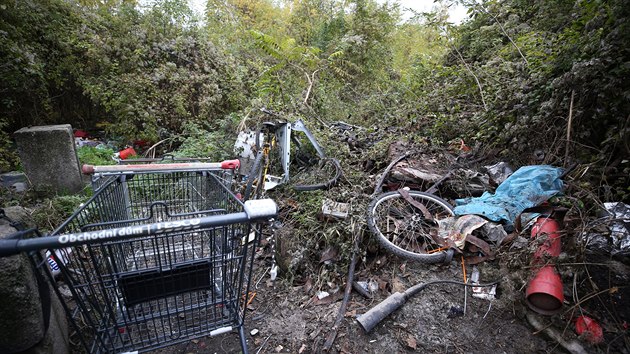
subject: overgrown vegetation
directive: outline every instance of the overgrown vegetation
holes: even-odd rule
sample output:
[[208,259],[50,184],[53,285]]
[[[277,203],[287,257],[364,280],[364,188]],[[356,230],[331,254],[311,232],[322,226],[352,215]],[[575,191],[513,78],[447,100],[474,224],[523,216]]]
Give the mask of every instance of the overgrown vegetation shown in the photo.
[[[615,320],[605,325],[607,352],[629,347],[625,307],[627,270],[616,280],[598,259],[616,257],[597,255],[597,271],[589,271],[585,249],[576,249],[576,236],[609,233],[601,219],[593,222],[603,202],[630,202],[630,0],[440,0],[431,12],[410,14],[393,0],[207,0],[204,14],[196,14],[181,0],[0,0],[0,172],[20,169],[10,133],[24,126],[67,123],[105,139],[115,149],[132,146],[152,157],[167,152],[178,157],[207,157],[216,161],[234,157],[233,144],[238,131],[277,118],[258,112],[264,107],[291,121],[302,118],[329,156],[340,160],[345,175],[331,190],[298,193],[286,184],[265,193],[280,206],[275,237],[265,228],[257,263],[257,300],[247,312],[260,318],[261,335],[250,338],[261,350],[316,351],[330,327],[331,311],[310,308],[319,290],[341,295],[355,240],[362,239],[356,280],[377,280],[380,295],[389,294],[415,282],[457,275],[458,266],[417,266],[383,253],[365,226],[365,212],[377,178],[393,157],[408,152],[440,173],[459,168],[436,194],[448,200],[471,195],[472,176],[485,162],[509,161],[514,168],[527,164],[580,165],[566,180],[566,195],[551,202],[567,207],[562,254],[555,263],[565,280],[565,303],[575,304],[560,316],[564,335],[574,314],[606,312]],[[392,351],[434,351],[455,344],[458,351],[481,351],[524,344],[532,335],[513,341],[522,331],[518,304],[532,267],[529,259],[534,250],[514,246],[519,239],[497,247],[496,261],[480,264],[484,282],[504,275],[499,299],[482,312],[470,311],[478,322],[473,329],[467,320],[444,321],[445,312],[462,297],[449,289],[416,302],[418,307],[398,312],[388,332],[402,345],[389,347],[381,332],[364,336],[353,329],[345,334],[340,352],[374,352],[373,342]],[[21,194],[0,187],[2,205],[25,205],[43,231],[55,230],[90,195],[88,190],[78,195],[41,197],[30,191]],[[304,169],[302,162],[291,165],[292,183],[311,183],[330,174],[324,167]],[[77,149],[82,164],[110,164],[116,150],[85,147]],[[333,221],[322,214],[323,199],[349,204],[349,218]],[[280,285],[267,292],[263,280],[273,252],[281,271]],[[449,23],[447,9],[454,5],[467,6],[469,17],[459,24]],[[354,298],[345,318],[377,303],[379,296],[369,300]],[[292,318],[316,346],[306,347],[302,336],[290,332]],[[283,325],[281,334],[263,326],[268,317]],[[293,160],[308,160],[312,154],[298,154],[293,141]],[[344,347],[357,335],[367,346]],[[528,350],[558,350],[534,343]],[[210,348],[203,339],[198,352]],[[147,197],[157,187],[148,183]],[[268,174],[283,173],[276,165]]]
[[[25,1],[0,3],[0,90],[2,97],[0,104],[0,166],[4,171],[17,166],[8,135],[22,126],[68,122],[78,129],[105,126],[108,134],[124,144],[143,139],[165,151],[179,148],[178,156],[228,157],[239,123],[256,124],[258,108],[264,107],[284,113],[291,119],[301,117],[315,129],[340,120],[376,131],[396,125],[412,140],[428,138],[436,144],[457,139],[520,164],[535,162],[531,157],[536,149],[545,152],[544,162],[559,165],[577,162],[589,165],[588,184],[602,200],[628,200],[630,167],[630,98],[628,55],[630,5],[627,0],[554,0],[540,4],[520,0],[442,1],[433,12],[404,19],[398,3],[369,0],[207,1],[206,12],[199,17],[180,0],[155,0],[148,5],[133,0]],[[458,25],[447,22],[446,7],[455,3],[467,5],[470,18]],[[342,150],[334,145],[330,153]]]
[[83,146],[78,148],[77,149],[77,154],[79,161],[81,165],[85,164],[94,165],[111,165],[117,162],[113,159],[114,151],[110,148],[104,148],[88,146]]

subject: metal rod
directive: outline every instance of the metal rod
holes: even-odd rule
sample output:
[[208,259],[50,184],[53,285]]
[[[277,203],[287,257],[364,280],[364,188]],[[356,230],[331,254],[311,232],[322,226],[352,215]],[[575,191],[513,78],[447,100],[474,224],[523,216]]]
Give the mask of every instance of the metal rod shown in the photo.
[[86,244],[101,243],[105,241],[112,241],[129,238],[134,238],[164,233],[195,230],[205,228],[224,226],[232,224],[266,220],[276,216],[277,211],[269,208],[261,208],[256,206],[273,203],[272,200],[264,200],[247,201],[245,212],[241,212],[221,215],[213,215],[204,217],[170,221],[115,228],[97,231],[66,234],[28,239],[12,239],[0,240],[0,256],[6,256],[24,252],[50,248],[61,248]]
[[178,163],[156,164],[115,165],[105,165],[101,166],[89,165],[83,165],[82,172],[87,175],[96,173],[111,172],[121,172],[144,171],[171,171],[194,170],[230,169],[234,169],[240,166],[239,160],[228,160],[220,162],[204,163],[200,162]]

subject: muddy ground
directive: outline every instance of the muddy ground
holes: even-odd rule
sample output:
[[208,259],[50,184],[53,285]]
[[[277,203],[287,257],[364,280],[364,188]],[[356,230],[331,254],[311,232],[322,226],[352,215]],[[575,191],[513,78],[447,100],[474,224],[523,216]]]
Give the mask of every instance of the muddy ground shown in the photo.
[[[526,321],[527,308],[524,304],[521,271],[510,271],[510,263],[499,260],[480,265],[482,281],[504,280],[499,286],[497,299],[490,301],[472,297],[470,289],[465,293],[462,286],[442,284],[429,287],[408,301],[404,306],[382,322],[370,333],[365,333],[356,320],[357,316],[364,313],[394,291],[400,291],[417,283],[440,279],[462,280],[462,266],[457,260],[445,265],[424,265],[403,260],[396,257],[382,254],[369,258],[357,267],[356,279],[362,280],[374,279],[381,283],[381,289],[374,292],[374,299],[366,299],[353,290],[343,321],[330,353],[383,353],[406,352],[447,353],[557,353],[568,352],[559,343],[533,327]],[[249,352],[254,353],[319,353],[335,322],[341,303],[340,295],[332,297],[337,301],[319,303],[306,287],[280,280],[273,286],[263,268],[266,262],[259,260],[253,285],[256,296],[248,308],[245,325]],[[575,290],[565,285],[566,301],[561,313],[554,316],[538,316],[540,322],[561,334],[565,341],[578,343],[587,353],[629,353],[627,325],[630,315],[627,265],[601,257],[594,257],[595,264],[589,266],[592,277],[588,278],[573,265],[567,265],[563,276],[576,279],[577,291],[586,296],[593,293],[590,287],[597,286],[601,293],[584,302],[581,308],[575,307],[570,293]],[[160,353],[237,353],[241,351],[237,333],[232,333],[196,340],[158,351]],[[571,319],[579,310],[597,319],[603,324],[605,340],[596,346],[576,336]],[[615,291],[600,291],[617,287]]]
[[[613,257],[609,252],[585,247],[578,237],[589,232],[592,222],[579,199],[586,200],[582,191],[575,187],[579,181],[571,176],[566,179],[569,204],[562,231],[562,253],[554,262],[563,280],[564,303],[561,310],[553,316],[535,315],[525,304],[525,288],[532,275],[531,258],[538,245],[530,241],[529,229],[524,230],[513,240],[493,249],[497,256],[478,265],[481,282],[500,281],[495,300],[474,298],[471,290],[458,285],[441,284],[428,287],[366,334],[355,319],[394,293],[402,291],[416,284],[437,280],[464,281],[464,270],[458,255],[448,264],[428,265],[406,260],[390,254],[378,246],[365,226],[364,210],[377,178],[371,175],[367,184],[365,174],[348,174],[344,185],[322,193],[308,196],[276,194],[272,196],[281,207],[279,219],[283,223],[278,236],[282,243],[277,257],[283,271],[274,285],[266,272],[271,264],[271,246],[265,243],[258,251],[252,285],[256,295],[247,310],[245,324],[248,348],[251,353],[321,353],[334,325],[342,303],[352,245],[349,225],[356,222],[364,230],[354,277],[356,281],[374,282],[375,290],[368,299],[353,290],[333,345],[328,351],[334,353],[387,353],[410,352],[443,353],[559,353],[572,351],[578,353],[630,353],[630,338],[628,328],[630,321],[630,257]],[[212,338],[200,339],[158,351],[162,353],[239,353],[240,349],[238,335],[231,333]],[[465,178],[453,179],[437,194],[452,203],[454,198],[480,194],[487,187],[480,183],[478,174],[473,173]],[[348,220],[332,223],[316,215],[324,198],[351,203],[354,209]],[[575,320],[582,315],[590,316],[602,326],[603,338],[597,343],[575,333]],[[436,172],[455,160],[423,155],[420,161],[429,161],[427,168]],[[329,297],[318,299],[321,290],[330,293]],[[426,190],[427,185],[411,185],[414,189]],[[365,168],[366,164],[359,164],[345,170]],[[465,271],[468,277],[474,268],[467,264]],[[479,171],[478,166],[468,166],[469,170]]]

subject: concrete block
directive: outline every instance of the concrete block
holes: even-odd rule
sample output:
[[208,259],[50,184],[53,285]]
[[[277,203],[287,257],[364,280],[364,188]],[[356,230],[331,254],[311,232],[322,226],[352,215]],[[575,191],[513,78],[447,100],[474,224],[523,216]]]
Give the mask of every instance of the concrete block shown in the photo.
[[60,301],[55,294],[51,294],[51,313],[49,327],[44,338],[34,346],[22,352],[15,354],[47,354],[70,353],[69,342],[69,333],[68,324],[65,313]]
[[2,208],[2,209],[7,218],[14,222],[19,222],[23,224],[25,228],[35,228],[36,225],[30,213],[24,208],[20,206],[10,206]]
[[[51,310],[48,331],[45,331],[44,319],[38,285],[36,277],[27,255],[21,254],[13,256],[0,258],[0,313],[0,353],[49,354],[69,352],[69,334],[65,311],[55,293],[50,288]],[[12,221],[20,222],[27,227],[33,227],[33,222],[28,212],[21,206],[2,208],[7,218],[0,218],[0,239],[6,238],[18,231],[10,225]]]
[[52,191],[59,193],[72,193],[80,191],[84,186],[75,147],[72,129],[68,123],[64,125],[40,126],[23,128],[15,132],[14,136],[17,144],[18,151],[24,170],[35,190],[43,192]]
[[[22,351],[31,348],[44,338],[45,330],[43,320],[42,308],[36,279],[26,254],[0,258],[0,306],[0,353],[10,353]],[[0,240],[5,238],[17,230],[3,223],[0,227]]]

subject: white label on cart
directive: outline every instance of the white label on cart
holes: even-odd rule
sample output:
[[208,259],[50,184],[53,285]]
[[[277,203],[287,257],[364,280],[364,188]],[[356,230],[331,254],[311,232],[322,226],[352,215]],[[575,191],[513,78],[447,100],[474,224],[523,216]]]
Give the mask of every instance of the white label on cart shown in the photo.
[[129,227],[118,229],[105,230],[78,234],[61,235],[58,239],[60,244],[69,243],[89,241],[119,237],[123,236],[127,236],[143,234],[146,227],[140,226],[138,227]]
[[156,224],[156,233],[179,231],[194,229],[198,225],[202,222],[199,218],[194,219],[183,220],[168,222],[163,222]]
[[88,232],[77,234],[72,234],[62,235],[57,239],[60,244],[99,240],[146,234],[150,234],[152,230],[156,233],[189,230],[197,228],[201,222],[200,218],[157,223],[154,228],[149,225],[122,228],[118,229],[112,229],[92,232]]

